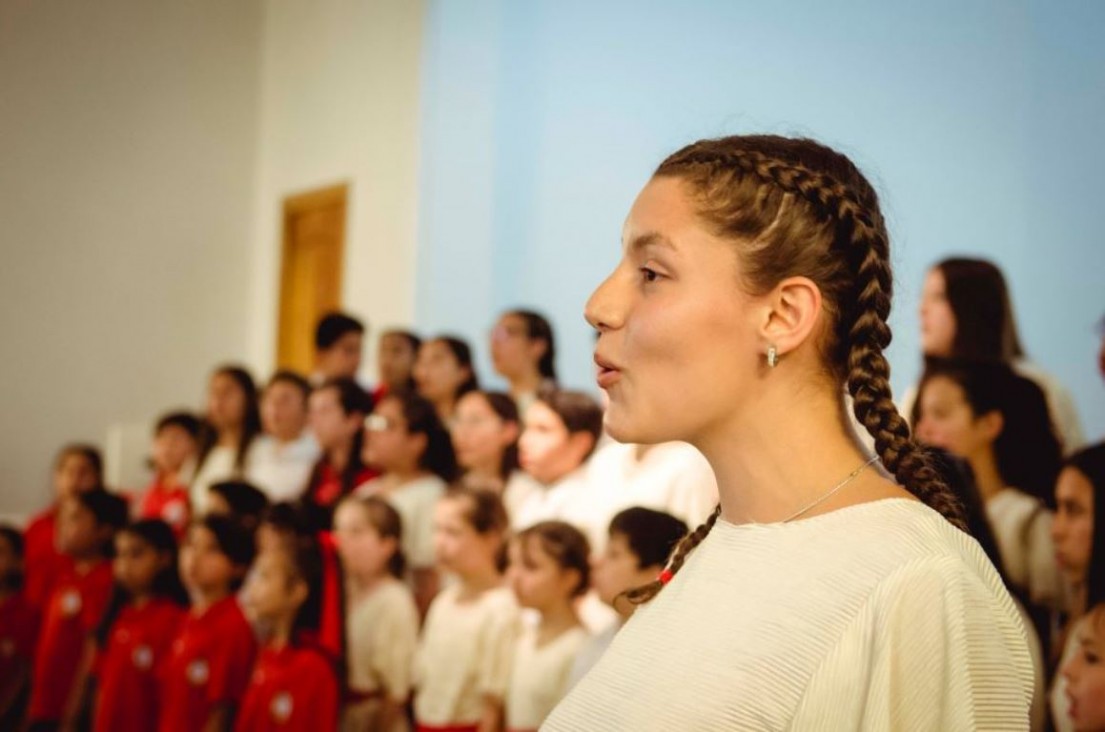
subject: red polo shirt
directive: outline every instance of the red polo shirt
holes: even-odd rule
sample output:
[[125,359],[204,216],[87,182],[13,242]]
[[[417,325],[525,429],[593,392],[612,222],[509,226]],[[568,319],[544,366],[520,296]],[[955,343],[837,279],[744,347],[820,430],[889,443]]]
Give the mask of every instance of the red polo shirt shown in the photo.
[[23,594],[18,593],[0,601],[0,689],[6,689],[22,668],[29,668],[34,655],[34,646],[38,631],[38,615],[32,608]]
[[238,732],[252,732],[274,730],[335,730],[338,723],[338,686],[334,671],[326,657],[319,651],[309,647],[296,648],[286,647],[278,649],[266,647],[259,654],[246,695],[236,721],[235,728]]
[[163,679],[159,729],[165,732],[201,731],[212,712],[221,704],[238,705],[245,693],[257,648],[252,629],[243,614],[235,597],[231,596],[216,603],[199,615],[191,613],[186,617],[166,659]]
[[142,519],[161,519],[171,526],[178,539],[182,536],[191,518],[190,499],[187,487],[183,485],[165,486],[159,476],[148,488],[144,494],[139,505],[138,517]]
[[112,626],[106,643],[97,660],[98,693],[93,726],[95,732],[128,731],[141,732],[157,727],[160,694],[160,671],[187,613],[185,609],[165,599],[155,598],[138,607],[129,604],[120,611]]
[[55,504],[32,520],[24,532],[24,560],[26,577],[24,591],[27,601],[39,612],[44,612],[54,583],[66,570],[70,562],[68,558],[58,552],[55,547],[55,528],[57,508]]
[[112,563],[101,560],[82,571],[72,562],[55,584],[46,607],[41,633],[36,651],[28,719],[35,721],[62,720],[87,640],[101,618],[113,586]]

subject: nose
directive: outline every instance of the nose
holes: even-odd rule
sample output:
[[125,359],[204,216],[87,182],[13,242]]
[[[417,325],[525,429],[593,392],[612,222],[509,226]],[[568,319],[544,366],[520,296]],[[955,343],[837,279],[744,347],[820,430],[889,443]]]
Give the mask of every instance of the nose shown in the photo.
[[620,311],[615,278],[616,272],[601,283],[591,295],[585,306],[584,315],[588,323],[599,332],[620,327],[623,321],[623,317]]

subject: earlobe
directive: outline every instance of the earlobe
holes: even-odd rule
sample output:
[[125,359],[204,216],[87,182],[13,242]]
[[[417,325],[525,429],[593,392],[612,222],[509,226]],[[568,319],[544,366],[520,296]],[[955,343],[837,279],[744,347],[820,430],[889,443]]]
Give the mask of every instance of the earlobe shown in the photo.
[[806,277],[793,277],[782,280],[768,296],[769,309],[760,335],[766,343],[765,350],[769,347],[774,347],[777,359],[794,350],[807,340],[818,322],[822,306],[822,296],[820,290],[814,282]]

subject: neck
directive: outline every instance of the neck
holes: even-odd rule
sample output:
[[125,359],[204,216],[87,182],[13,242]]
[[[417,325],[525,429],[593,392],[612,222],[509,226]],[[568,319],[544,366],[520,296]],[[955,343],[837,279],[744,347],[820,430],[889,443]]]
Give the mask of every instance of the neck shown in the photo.
[[92,555],[72,556],[74,567],[79,574],[85,574],[103,561],[103,557],[98,554],[90,554]]
[[221,588],[217,590],[198,590],[193,597],[192,612],[196,615],[200,615],[215,604],[230,596],[229,588]]
[[352,447],[353,440],[350,438],[345,440],[339,445],[329,450],[327,454],[329,463],[334,470],[339,473],[345,470],[351,459]]
[[296,442],[302,435],[302,430],[292,433],[274,434],[272,435],[275,441],[282,446]]
[[140,608],[146,605],[153,598],[149,591],[144,592],[131,594],[131,605],[137,608]]
[[240,443],[242,435],[242,429],[240,425],[235,427],[226,427],[220,430],[218,436],[218,445],[229,447],[237,447]]
[[[867,459],[851,433],[836,390],[808,386],[803,388],[780,381],[756,392],[746,400],[743,408],[720,423],[708,427],[690,440],[707,458],[716,474],[723,519],[735,523],[783,521],[811,502],[823,496]],[[878,475],[872,468],[841,490],[850,491],[842,496],[839,492],[804,516],[810,516],[830,510],[857,494],[858,479]]]
[[521,396],[533,394],[537,392],[542,384],[543,378],[538,371],[532,371],[519,376],[511,380],[510,387],[511,396],[516,399]]
[[388,471],[387,476],[390,482],[392,488],[397,488],[425,476],[430,474],[416,464],[396,467]]
[[380,572],[361,574],[354,574],[350,575],[351,583],[351,588],[356,596],[364,597],[370,594],[387,581],[392,576],[382,569]]
[[554,636],[581,623],[570,601],[556,603],[553,607],[542,609],[539,629],[541,634],[546,637]]
[[159,471],[159,482],[163,488],[172,488],[182,484],[180,478],[181,468],[177,468],[175,469],[168,469]]
[[271,633],[269,637],[269,646],[273,648],[280,649],[285,647],[289,644],[291,637],[294,618],[290,617],[282,617],[274,621],[271,627]]
[[995,457],[992,450],[983,450],[968,460],[974,473],[976,484],[984,501],[989,501],[1006,487],[997,467]]
[[493,464],[473,465],[468,472],[468,476],[473,484],[478,484],[479,486],[496,487],[501,490],[504,483],[503,479],[499,471],[501,465],[497,461]]
[[485,591],[499,587],[502,583],[502,577],[494,566],[490,565],[472,571],[460,577],[463,595],[470,596],[480,594]]
[[451,397],[445,397],[434,402],[434,406],[439,418],[444,424],[448,425],[452,418],[454,413],[456,400]]

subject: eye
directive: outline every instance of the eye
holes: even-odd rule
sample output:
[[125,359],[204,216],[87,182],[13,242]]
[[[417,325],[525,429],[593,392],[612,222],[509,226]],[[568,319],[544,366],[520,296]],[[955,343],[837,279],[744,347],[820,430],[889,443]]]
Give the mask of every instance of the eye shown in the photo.
[[660,279],[661,275],[654,270],[648,267],[641,267],[639,271],[641,272],[643,280],[647,283],[654,283]]

